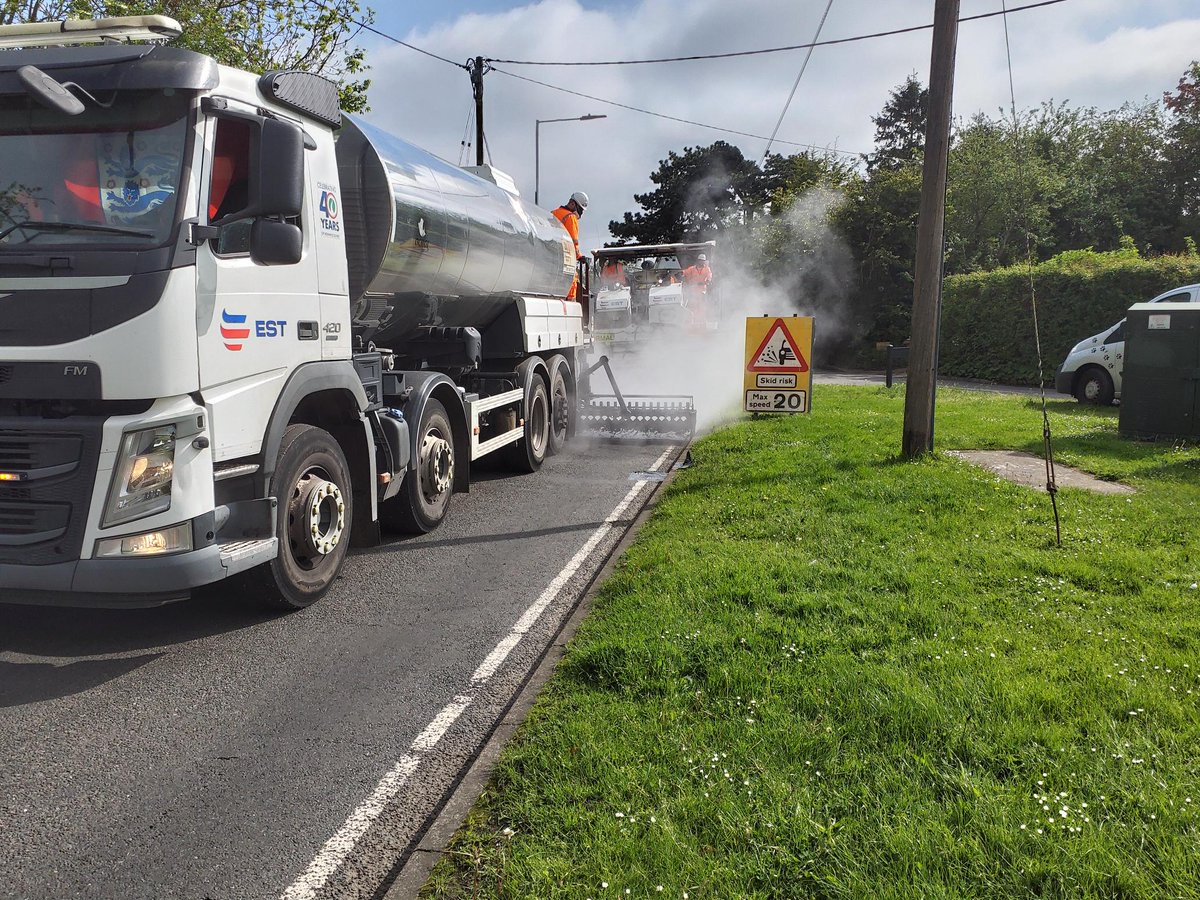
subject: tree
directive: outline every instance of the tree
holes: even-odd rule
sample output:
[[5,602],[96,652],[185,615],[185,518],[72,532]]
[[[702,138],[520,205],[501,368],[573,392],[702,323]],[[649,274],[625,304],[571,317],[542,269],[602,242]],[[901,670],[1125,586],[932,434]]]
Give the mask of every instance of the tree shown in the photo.
[[723,141],[718,141],[707,147],[687,147],[682,153],[670,152],[650,178],[657,188],[650,192],[633,196],[643,212],[626,212],[622,221],[611,221],[609,227],[613,235],[623,242],[642,243],[665,243],[714,239],[733,226],[748,224],[768,199],[768,186],[758,165],[744,157],[740,149]]
[[819,153],[815,151],[807,151],[787,156],[772,154],[767,157],[762,166],[765,189],[770,203],[771,213],[776,215],[783,211],[796,197],[818,186],[841,188],[850,182],[855,173],[855,166],[831,153]]
[[366,92],[371,81],[360,77],[367,70],[364,51],[353,44],[363,25],[373,22],[374,13],[356,0],[162,0],[155,2],[132,0],[0,0],[0,23],[50,21],[67,17],[88,19],[151,14],[164,14],[179,21],[185,30],[175,45],[207,54],[223,64],[256,72],[293,67],[325,76],[339,84],[342,108],[351,112],[367,110]]
[[947,271],[951,274],[1012,264],[1025,259],[1027,231],[1036,258],[1047,258],[1067,250],[1092,247],[1101,251],[1116,250],[1127,236],[1148,252],[1165,252],[1182,247],[1177,232],[1178,214],[1165,168],[1165,124],[1159,104],[1127,105],[1107,113],[1049,103],[1019,116],[1017,132],[1007,115],[995,119],[979,113],[957,130],[950,160],[947,214]]
[[829,154],[808,151],[789,156],[771,155],[764,162],[762,168],[768,203],[756,218],[744,244],[747,251],[747,261],[765,283],[818,267],[827,272],[833,267],[826,264],[834,250],[830,232],[830,214],[842,200],[843,190],[856,178],[853,165]]
[[1068,192],[1074,190],[1081,196],[1091,191],[1091,185],[1066,173],[1074,170],[1079,148],[1063,153],[1057,145],[1045,140],[1045,130],[1029,115],[1019,121],[1016,136],[1012,122],[1006,118],[992,119],[980,112],[957,131],[949,160],[946,219],[947,273],[952,274],[1009,265],[1024,260],[1029,250],[1035,252],[1048,247],[1054,252],[1052,208],[1061,207]]
[[847,189],[845,202],[833,213],[834,224],[849,246],[854,258],[858,277],[853,305],[858,319],[864,325],[869,341],[888,340],[898,343],[908,337],[913,295],[913,273],[922,171],[918,165],[908,164],[894,169],[880,168],[869,176],[856,178]]
[[1046,255],[1091,246],[1103,251],[1118,249],[1124,236],[1131,236],[1141,248],[1158,253],[1183,249],[1178,231],[1180,210],[1172,185],[1166,153],[1168,145],[1164,110],[1159,104],[1147,103],[1140,105],[1128,104],[1106,113],[1087,110],[1081,122],[1080,150],[1073,167],[1064,172],[1069,184],[1087,185],[1087,189],[1069,197],[1084,205],[1078,209],[1066,203],[1051,211],[1055,244]]
[[68,17],[71,5],[70,0],[0,0],[0,26],[17,23],[59,20]]
[[928,90],[922,87],[915,75],[909,75],[905,82],[892,91],[880,114],[871,118],[876,127],[875,152],[865,157],[868,174],[879,169],[895,170],[903,166],[918,162],[922,159],[928,109]]
[[1164,103],[1171,116],[1168,132],[1166,168],[1170,176],[1179,210],[1184,234],[1195,235],[1200,229],[1200,61],[1193,61],[1179,81],[1176,90],[1164,94]]

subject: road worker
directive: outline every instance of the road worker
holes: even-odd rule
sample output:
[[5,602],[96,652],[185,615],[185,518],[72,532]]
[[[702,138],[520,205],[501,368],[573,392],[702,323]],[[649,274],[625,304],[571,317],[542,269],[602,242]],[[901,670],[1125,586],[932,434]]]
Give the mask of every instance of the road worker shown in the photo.
[[707,320],[706,295],[713,276],[712,271],[708,264],[706,254],[700,253],[697,257],[695,263],[684,270],[682,274],[683,282],[683,295],[684,305],[692,311],[693,321],[696,325],[705,325]]
[[601,267],[601,289],[615,289],[627,285],[627,279],[624,264],[619,260],[607,260]]
[[707,293],[707,289],[712,280],[712,272],[707,262],[706,254],[702,253],[697,256],[696,262],[683,271],[683,283],[697,288],[698,293]]
[[[587,206],[589,201],[587,194],[581,191],[577,191],[571,195],[567,203],[553,210],[553,214],[558,218],[573,240],[577,262],[583,259],[579,242],[579,220]],[[572,300],[576,299],[578,290],[578,273],[571,286],[567,299]]]

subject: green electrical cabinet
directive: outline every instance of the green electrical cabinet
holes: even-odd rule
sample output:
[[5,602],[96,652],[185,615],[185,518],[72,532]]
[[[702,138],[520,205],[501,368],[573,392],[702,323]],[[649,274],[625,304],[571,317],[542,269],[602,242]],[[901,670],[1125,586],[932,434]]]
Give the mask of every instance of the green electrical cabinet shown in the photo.
[[1120,434],[1141,437],[1200,438],[1200,304],[1161,303],[1133,305],[1127,315],[1125,353],[1119,424]]

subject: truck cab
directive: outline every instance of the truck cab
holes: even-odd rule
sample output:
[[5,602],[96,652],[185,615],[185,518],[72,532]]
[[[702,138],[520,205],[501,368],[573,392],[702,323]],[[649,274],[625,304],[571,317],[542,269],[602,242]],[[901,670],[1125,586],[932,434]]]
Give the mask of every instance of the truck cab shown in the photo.
[[350,544],[376,543],[381,523],[417,532],[438,527],[453,493],[468,490],[472,460],[503,451],[518,470],[532,471],[572,433],[583,315],[565,296],[576,270],[572,242],[551,214],[523,202],[511,186],[454,167],[339,112],[336,85],[304,71],[255,74],[223,66],[201,54],[154,43],[179,35],[179,24],[159,15],[119,19],[0,27],[0,480],[0,601],[140,606],[188,597],[194,588],[235,576],[238,589],[287,610],[307,606],[330,589]]

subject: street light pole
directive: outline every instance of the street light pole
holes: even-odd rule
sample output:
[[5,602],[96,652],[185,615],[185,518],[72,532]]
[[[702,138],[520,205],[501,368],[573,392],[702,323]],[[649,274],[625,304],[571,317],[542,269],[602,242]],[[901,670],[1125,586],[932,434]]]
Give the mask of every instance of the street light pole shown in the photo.
[[578,117],[557,118],[542,120],[535,120],[535,194],[534,201],[535,205],[539,205],[540,176],[540,125],[544,123],[575,121],[588,121],[606,118],[606,114],[588,114]]

